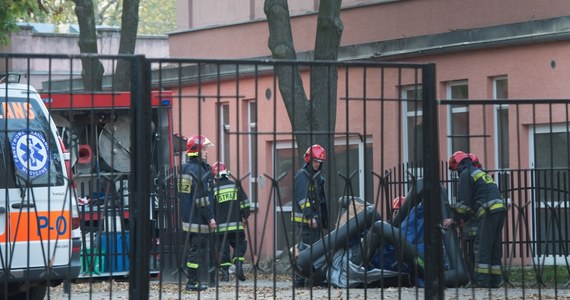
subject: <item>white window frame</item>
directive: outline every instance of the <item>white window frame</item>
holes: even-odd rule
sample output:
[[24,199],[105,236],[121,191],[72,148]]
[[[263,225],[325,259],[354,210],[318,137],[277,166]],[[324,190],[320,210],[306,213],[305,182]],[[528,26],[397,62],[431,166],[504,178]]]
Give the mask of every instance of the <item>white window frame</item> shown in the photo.
[[[358,137],[352,137],[348,139],[348,145],[358,145],[359,161],[358,166],[359,170],[358,174],[359,178],[359,188],[358,195],[354,196],[364,199],[363,195],[365,194],[365,179],[364,168],[365,164],[364,160],[365,148],[366,144],[372,143],[372,139],[367,137],[365,142],[362,142]],[[274,216],[274,245],[277,245],[278,231],[276,219],[277,221],[278,219],[277,213],[289,213],[293,211],[292,205],[283,205],[283,207],[275,207]],[[272,152],[272,167],[275,166],[275,156],[276,150],[283,149],[291,149],[292,145],[294,150],[299,146],[295,142],[287,141],[278,141],[273,144],[274,148]],[[335,146],[341,146],[347,144],[346,138],[340,138],[335,140]],[[276,177],[282,174],[276,174],[274,169],[271,171],[273,178],[278,178]],[[277,256],[282,252],[278,249],[274,249]]]
[[[533,170],[536,166],[535,161],[534,162],[535,153],[534,148],[535,142],[534,138],[535,134],[546,133],[554,133],[567,132],[570,125],[565,124],[548,124],[531,126],[529,132],[529,165]],[[535,263],[539,263],[547,265],[553,265],[557,262],[563,261],[570,258],[570,256],[556,255],[544,255],[540,256],[534,255],[533,259]],[[535,201],[538,197],[537,197],[536,192],[530,195],[530,199],[534,199],[531,203],[532,215],[530,227],[533,230],[532,237],[536,236],[536,232],[533,232],[536,228],[536,215],[538,214],[537,209],[545,209],[546,207],[544,203],[540,203],[538,208]],[[562,203],[560,201],[553,203],[563,208],[569,210],[568,214],[570,214],[570,201],[565,201]],[[538,252],[536,249],[537,245],[534,242],[532,245],[534,254]],[[529,185],[532,183],[529,177]]]
[[[467,106],[459,108],[453,108],[450,104],[447,110],[447,132],[451,135],[453,134],[452,129],[452,122],[454,113],[461,113],[465,112],[470,113]],[[466,85],[469,90],[468,80],[458,80],[456,81],[451,81],[446,84],[446,95],[447,99],[452,100],[451,96],[452,92],[451,90],[453,86]],[[450,184],[448,191],[448,199],[449,203],[453,204],[457,202],[456,195],[454,195],[454,189],[458,186]],[[448,137],[447,140],[448,149],[448,153],[447,157],[449,157],[454,153],[452,141],[453,137]],[[452,182],[458,178],[456,172],[449,172],[448,175],[449,176],[448,181]],[[469,149],[462,149],[465,150],[469,151]]]
[[[466,112],[469,113],[469,110],[467,106],[459,108],[453,108],[451,105],[448,106],[447,131],[452,136],[452,123],[453,117],[452,119],[454,113],[462,113]],[[446,95],[447,99],[452,100],[451,95],[451,88],[455,86],[466,85],[469,90],[468,80],[458,80],[456,81],[451,81],[447,83],[446,88]],[[447,137],[448,151],[448,157],[452,155],[454,150],[452,148],[453,143],[452,142],[453,137]],[[465,150],[469,151],[469,149],[462,149]]]
[[[348,139],[348,145],[358,145],[359,161],[359,166],[358,164],[359,172],[359,195],[354,196],[363,198],[362,194],[365,193],[365,182],[364,165],[365,143],[356,137],[352,137]],[[279,141],[274,144],[275,150],[284,149],[291,149],[292,142],[288,141]],[[340,138],[335,140],[335,146],[342,146],[347,144],[346,138]],[[273,151],[272,156],[272,167],[275,163],[275,151]],[[281,174],[275,174],[275,170],[272,170],[272,176],[275,178]],[[371,143],[371,139],[367,137],[366,144]],[[296,142],[294,144],[294,149],[298,148]],[[283,211],[288,211],[287,209]]]
[[[407,96],[407,92],[413,90],[417,89],[423,93],[422,89],[422,85],[409,85],[401,87],[402,108],[403,118],[402,122],[403,124],[402,128],[403,132],[403,156],[406,161],[409,161],[410,157],[410,148],[409,141],[410,129],[408,125],[408,118],[414,118],[421,117],[423,122],[422,102],[420,98],[418,102],[417,102],[420,107],[416,106],[416,110],[412,111],[408,111],[409,100]],[[423,177],[423,168],[407,169],[416,177],[414,178],[419,178]],[[404,189],[409,191],[411,182],[405,181],[407,182]],[[422,129],[423,131],[425,127],[423,125]]]
[[[497,133],[499,129],[498,116],[498,111],[506,109],[508,110],[509,106],[508,104],[495,104],[494,107],[494,128]],[[495,133],[494,137],[494,141],[495,161],[496,169],[500,169],[499,160],[499,135]],[[498,98],[497,87],[497,81],[502,80],[508,80],[506,76],[499,76],[493,78],[493,100],[498,100],[504,98]]]
[[[220,135],[219,156],[218,160],[223,162],[228,168],[232,161],[226,161],[226,157],[229,157],[229,150],[228,147],[230,146],[225,144],[225,135],[226,135],[225,131],[230,131],[230,125],[229,121],[230,107],[229,103],[221,103],[219,112],[220,114],[220,122],[219,126],[220,130]],[[225,115],[224,110],[227,110],[228,118],[228,124],[224,124],[224,119]]]
[[[298,147],[297,142],[285,141],[278,141],[273,144],[275,146],[272,150],[272,163],[271,167],[272,169],[271,173],[273,178],[276,178],[282,174],[276,174],[275,168],[273,168],[276,164],[276,160],[275,155],[277,150],[284,149],[289,149],[293,148],[294,152]],[[274,241],[273,245],[278,245],[278,239],[281,233],[279,232],[277,220],[280,220],[277,214],[282,213],[292,213],[293,209],[292,205],[285,205],[281,206],[275,205],[273,217],[273,223]],[[279,256],[283,250],[279,249],[274,249],[275,255]],[[260,184],[264,184],[264,178],[260,178]],[[274,193],[270,192],[270,195],[276,196]],[[274,203],[273,198],[268,200]],[[288,202],[292,204],[292,201]],[[273,188],[272,186],[268,188]],[[271,185],[272,183],[268,182]]]
[[[413,111],[408,111],[408,104],[410,99],[407,98],[407,93],[408,91],[417,89],[421,91],[422,87],[421,85],[406,86],[402,87],[401,92],[402,101],[403,121],[403,128],[402,126],[403,134],[403,156],[407,161],[409,158],[410,150],[409,148],[410,146],[408,141],[409,137],[408,118],[419,117],[423,117],[423,112],[421,109]],[[419,103],[421,106],[421,99]]]
[[[258,159],[254,155],[253,151],[254,147],[259,151],[256,144],[257,140],[257,136],[253,134],[257,131],[257,121],[252,112],[256,104],[255,100],[247,102],[248,129],[248,158],[249,180],[249,187],[250,195],[254,195],[258,196],[259,189],[256,190],[256,185],[259,181],[257,176],[254,176],[254,171],[256,170],[256,166],[254,163]],[[258,207],[258,201],[254,202],[251,198],[251,208],[254,209]],[[255,194],[252,192],[255,191]]]
[[[494,168],[497,170],[497,174],[502,173],[509,174],[509,179],[512,173],[507,170],[503,170],[499,162],[500,153],[499,144],[501,142],[499,138],[499,112],[506,109],[508,112],[509,104],[495,104],[494,107],[493,114],[494,130],[495,134],[493,139],[494,143],[495,161],[494,162],[496,167]],[[507,76],[497,76],[492,79],[493,87],[493,100],[506,99],[504,98],[499,98],[497,86],[497,81],[503,80],[507,80],[508,85],[508,80]],[[497,175],[495,179],[496,183],[500,188],[502,186],[501,177]],[[507,202],[511,204],[511,198],[506,198]]]

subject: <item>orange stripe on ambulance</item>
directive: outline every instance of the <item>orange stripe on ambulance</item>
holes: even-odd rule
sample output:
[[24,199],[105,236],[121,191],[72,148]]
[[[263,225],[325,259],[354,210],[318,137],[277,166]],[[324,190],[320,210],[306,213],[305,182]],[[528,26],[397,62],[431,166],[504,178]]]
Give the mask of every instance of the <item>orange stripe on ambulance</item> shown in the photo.
[[[63,215],[61,212],[37,212],[12,212],[10,215],[10,228],[16,229],[11,232],[10,242],[14,242],[37,241],[49,239],[54,239],[70,238],[71,234],[69,221],[71,218],[70,214],[66,211]],[[6,234],[0,235],[0,242],[7,242],[7,238]]]

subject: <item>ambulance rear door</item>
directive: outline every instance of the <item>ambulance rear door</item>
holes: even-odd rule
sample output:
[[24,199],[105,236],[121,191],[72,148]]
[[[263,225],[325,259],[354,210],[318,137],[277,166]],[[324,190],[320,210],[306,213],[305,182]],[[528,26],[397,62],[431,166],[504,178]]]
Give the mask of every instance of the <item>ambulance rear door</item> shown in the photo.
[[69,264],[72,250],[71,237],[71,219],[72,195],[70,195],[61,146],[58,141],[56,128],[50,120],[48,112],[38,96],[26,89],[10,89],[0,92],[0,267],[5,271],[9,270],[11,277],[18,277],[34,268],[56,267]]

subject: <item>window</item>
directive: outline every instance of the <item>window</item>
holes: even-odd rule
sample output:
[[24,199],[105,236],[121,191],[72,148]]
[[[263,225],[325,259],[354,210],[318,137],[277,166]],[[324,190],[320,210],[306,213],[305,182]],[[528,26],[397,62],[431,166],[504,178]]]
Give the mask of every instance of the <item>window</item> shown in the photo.
[[404,87],[402,90],[403,110],[405,114],[404,127],[403,129],[405,137],[404,142],[404,156],[408,162],[420,163],[423,159],[423,130],[422,107],[422,90],[421,86],[411,86],[409,87]]
[[[508,104],[495,104],[496,128],[496,142],[497,160],[498,158],[497,165],[499,169],[509,169],[509,129]],[[493,80],[493,97],[495,100],[502,99],[508,99],[508,81],[506,77],[500,77]]]
[[536,126],[531,133],[530,140],[531,166],[534,166],[534,171],[535,201],[533,202],[536,213],[533,217],[534,240],[536,241],[536,258],[545,258],[547,263],[552,263],[555,255],[562,258],[569,253],[564,248],[570,241],[570,201],[568,181],[570,166],[568,155],[570,148],[570,124],[557,124],[553,125]]
[[229,168],[231,169],[230,154],[230,123],[229,108],[229,104],[222,104],[220,111],[220,130],[221,144],[219,148],[221,161]]
[[257,145],[257,103],[254,101],[250,101],[247,103],[248,113],[248,158],[249,180],[249,197],[252,202],[252,206],[256,208],[257,202],[257,180],[258,176],[257,171],[258,168],[257,161],[258,156],[257,151],[258,150]]
[[[0,188],[4,189],[8,188],[36,186],[60,186],[64,185],[63,171],[57,146],[55,136],[51,131],[50,124],[38,102],[23,98],[13,97],[9,99],[0,96],[0,102],[5,105],[4,109],[12,108],[15,117],[4,119],[0,122]],[[26,118],[23,107],[28,111],[33,111],[37,116]],[[7,107],[9,101],[11,106]]]
[[[448,149],[450,149],[449,155],[460,150],[466,152],[470,152],[469,141],[469,113],[468,106],[464,104],[453,104],[449,106],[448,127]],[[454,81],[447,84],[447,97],[451,100],[464,100],[468,99],[468,86],[467,81]],[[456,203],[457,195],[457,176],[456,172],[450,172],[451,180],[450,190],[448,195],[450,203]]]
[[[495,131],[496,133],[494,137],[496,158],[497,174],[496,178],[498,186],[504,199],[509,199],[510,175],[509,168],[510,164],[509,157],[509,127],[508,104],[495,104]],[[508,81],[506,76],[493,78],[493,99],[497,100],[508,99]]]
[[[272,194],[275,198],[269,201],[274,201],[276,209],[275,219],[276,247],[276,252],[278,253],[290,247],[293,242],[293,225],[291,221],[293,190],[293,180],[295,172],[301,167],[301,160],[295,152],[297,146],[289,142],[277,143],[274,155],[274,167],[273,178],[276,180],[282,176],[285,175],[282,179],[278,181],[279,187],[279,194],[276,194],[276,190],[272,190]],[[270,180],[268,184],[272,184]],[[289,245],[286,244],[288,240]],[[276,187],[271,187],[275,189]]]
[[[450,155],[456,151],[462,151],[469,152],[470,147],[469,142],[469,113],[468,106],[464,104],[454,104],[450,106],[449,115],[449,143]],[[467,81],[456,81],[448,84],[447,91],[448,99],[453,100],[464,100],[468,99],[468,86]]]
[[[358,140],[350,139],[347,144],[346,138],[335,142],[335,159],[337,168],[337,172],[348,178],[356,171],[356,175],[350,180],[350,185],[355,196],[372,202],[373,196],[373,189],[371,169],[373,165],[372,148],[372,144],[367,142],[365,148],[363,143]],[[334,184],[336,184],[339,195],[344,193],[348,194],[348,183],[340,176],[335,176]],[[331,211],[332,216],[336,216],[338,211]],[[339,197],[329,198],[334,201]],[[326,180],[332,180],[328,178]]]
[[[275,199],[276,213],[275,217],[276,247],[277,255],[278,253],[293,245],[287,245],[287,241],[293,243],[293,225],[291,220],[294,180],[294,176],[297,170],[302,167],[303,162],[303,158],[296,154],[296,145],[289,142],[280,142],[275,145],[274,160],[274,164],[275,168],[273,174],[275,181],[282,176],[285,176],[278,181],[279,187],[279,199]],[[357,170],[357,174],[350,181],[354,195],[365,199],[374,199],[373,191],[372,174],[369,169],[373,165],[372,150],[372,143],[367,141],[366,146],[358,139],[347,139],[340,139],[335,142],[335,160],[337,167],[337,171],[343,174],[347,178]],[[334,223],[338,214],[335,207],[337,196],[327,195],[329,202],[329,209],[330,210],[329,220]],[[337,192],[341,194],[346,191],[344,189],[347,185],[344,180],[339,175],[334,178],[325,178],[329,181],[334,180],[332,183],[337,185]],[[294,233],[298,235],[299,231]]]

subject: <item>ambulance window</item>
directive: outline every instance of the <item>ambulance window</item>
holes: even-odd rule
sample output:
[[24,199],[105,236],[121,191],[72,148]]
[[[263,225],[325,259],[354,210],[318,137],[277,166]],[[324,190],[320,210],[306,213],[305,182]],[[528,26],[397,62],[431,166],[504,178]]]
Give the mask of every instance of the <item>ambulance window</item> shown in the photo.
[[3,159],[4,168],[17,179],[15,185],[38,186],[56,186],[64,184],[62,165],[56,138],[52,133],[49,120],[37,102],[29,102],[24,98],[10,98],[9,103],[3,105],[2,110],[0,142],[2,143]]

